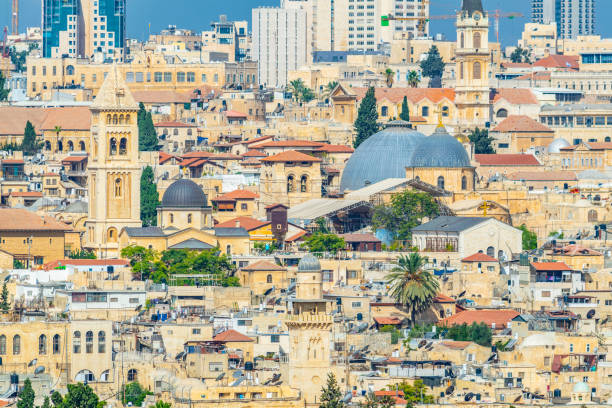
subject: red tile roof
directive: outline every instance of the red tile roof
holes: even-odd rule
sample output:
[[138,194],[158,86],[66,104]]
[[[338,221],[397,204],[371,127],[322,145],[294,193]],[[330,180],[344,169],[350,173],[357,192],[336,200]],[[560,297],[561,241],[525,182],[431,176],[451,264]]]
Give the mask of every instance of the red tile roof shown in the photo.
[[69,156],[63,159],[62,160],[62,164],[67,163],[77,163],[82,162],[88,159],[88,156],[84,155],[85,156]]
[[345,233],[347,234],[342,234],[339,236],[345,240],[345,242],[361,242],[376,243],[381,242],[376,236],[372,234],[362,233]]
[[266,157],[267,155],[265,153],[258,150],[253,150],[255,149],[251,150],[250,150],[243,154],[242,157]]
[[249,231],[256,229],[268,224],[268,221],[260,221],[251,217],[241,216],[224,222],[216,225],[217,228],[234,228],[238,227],[243,228]]
[[570,271],[573,269],[563,262],[532,262],[531,264],[536,271]]
[[256,146],[250,146],[255,149],[271,148],[282,147],[322,147],[327,144],[320,142],[316,142],[304,140],[284,140],[282,141],[271,141],[255,145]]
[[248,145],[261,142],[265,140],[271,139],[274,137],[271,135],[267,135],[269,136],[262,136],[244,141],[238,142],[239,143]]
[[534,72],[520,76],[514,79],[523,80],[538,80],[543,81],[552,79],[551,78],[551,72]]
[[[413,103],[417,103],[425,99],[427,99],[434,103],[438,103],[445,99],[451,101],[455,101],[455,91],[451,88],[388,88],[375,88],[375,96],[378,102],[387,99],[396,104],[402,102],[404,96]],[[368,89],[364,87],[356,87],[351,89],[355,94],[359,102],[365,95]]]
[[285,268],[274,263],[265,260],[261,260],[250,264],[245,267],[241,269],[247,271],[251,270],[256,271],[285,271]]
[[448,296],[441,293],[438,293],[434,299],[432,300],[436,303],[454,303],[457,301],[456,300]]
[[491,131],[498,132],[541,132],[554,133],[554,131],[545,125],[527,116],[523,115],[510,115],[495,127]]
[[461,325],[465,323],[469,325],[473,323],[484,323],[491,327],[494,322],[496,329],[504,328],[507,327],[507,323],[519,315],[519,312],[512,310],[493,310],[486,309],[482,310],[466,310],[441,320],[439,323],[446,326]]
[[530,154],[475,154],[475,160],[482,166],[540,166],[541,164],[536,158],[536,157]]
[[577,179],[575,172],[567,171],[532,171],[528,172],[527,171],[523,172],[519,172],[513,173],[507,176],[508,180],[521,181],[519,180],[532,181],[576,181]]
[[160,165],[165,163],[173,158],[177,158],[174,156],[163,152],[159,152],[159,163]]
[[213,337],[213,341],[224,342],[251,342],[255,341],[251,338],[231,329],[225,331],[220,333]]
[[316,151],[319,151],[329,153],[353,153],[354,149],[348,146],[342,145],[329,145],[327,144],[317,149]]
[[296,234],[290,237],[285,239],[286,242],[292,242],[296,241],[304,236],[308,234],[308,232],[306,231],[301,231]]
[[261,161],[266,162],[321,162],[321,159],[296,151],[290,150],[271,156],[261,159]]
[[39,198],[43,196],[42,192],[14,192],[16,191],[9,193],[9,196],[12,197],[37,197]]
[[503,99],[512,104],[518,105],[527,104],[538,104],[537,99],[531,90],[526,88],[497,88],[492,93],[492,99],[493,103],[495,103],[502,99]]
[[18,159],[4,159],[6,160],[2,160],[2,164],[24,164],[24,160]]
[[234,190],[234,191],[218,196],[210,201],[234,201],[238,199],[254,199],[259,198],[258,194],[251,191],[245,190]]
[[449,348],[458,350],[462,350],[472,344],[472,342],[470,341],[444,341],[440,343]]
[[469,256],[461,260],[463,262],[498,262],[498,260],[483,253],[476,253],[474,254]]
[[73,229],[66,224],[62,222],[60,222],[49,216],[39,215],[26,209],[6,208],[0,208],[0,231],[70,231]]
[[561,248],[553,248],[553,254],[559,254],[569,256],[582,256],[586,255],[591,256],[600,256],[603,254],[594,250],[579,245],[571,244],[572,245],[567,245]]
[[612,149],[612,142],[582,142],[581,144],[565,147],[560,150],[572,151],[570,150],[576,150],[580,145],[584,145],[589,150],[608,150]]
[[227,110],[229,111],[225,111],[224,113],[227,118],[238,119],[246,119],[247,117],[247,115],[243,113],[237,111],[231,110]]
[[566,70],[579,70],[579,56],[565,55],[560,55],[554,54],[542,59],[536,61],[533,65],[534,67],[555,68],[560,68]]
[[374,317],[374,320],[377,324],[382,325],[397,325],[401,324],[401,320],[399,318],[395,317]]

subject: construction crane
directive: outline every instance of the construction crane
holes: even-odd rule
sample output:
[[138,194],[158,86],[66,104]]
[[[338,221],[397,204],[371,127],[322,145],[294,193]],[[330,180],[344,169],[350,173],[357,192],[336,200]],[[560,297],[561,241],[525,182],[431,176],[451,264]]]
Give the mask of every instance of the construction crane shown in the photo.
[[499,25],[500,18],[507,18],[512,19],[521,17],[525,16],[521,13],[515,12],[507,13],[503,13],[499,10],[493,10],[495,11],[490,11],[488,12],[490,16],[492,16],[495,20],[495,24],[494,26],[496,34],[496,42],[500,43],[499,42],[499,29],[500,23]]
[[19,33],[19,0],[12,0],[12,10],[11,29],[12,35],[18,35]]
[[6,25],[3,30],[2,45],[1,51],[2,69],[5,80],[8,80],[10,73],[11,60],[10,55],[10,51],[7,45],[8,33],[8,28]]

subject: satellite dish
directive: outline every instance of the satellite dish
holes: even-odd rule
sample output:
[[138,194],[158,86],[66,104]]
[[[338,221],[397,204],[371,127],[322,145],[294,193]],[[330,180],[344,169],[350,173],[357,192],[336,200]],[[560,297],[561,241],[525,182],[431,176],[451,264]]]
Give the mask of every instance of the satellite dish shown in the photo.
[[4,282],[8,282],[10,280],[11,276],[12,275],[8,275],[4,278]]
[[37,360],[36,358],[32,360],[28,363],[28,367],[31,367],[36,365],[37,364]]
[[469,393],[465,395],[464,400],[467,402],[471,400],[474,396],[475,395],[471,392],[469,392]]
[[175,358],[176,360],[180,360],[185,354],[185,352],[181,352],[177,354]]
[[452,385],[448,387],[445,391],[445,393],[447,396],[452,395],[455,389]]
[[418,348],[420,348],[424,347],[427,343],[427,341],[425,340],[421,340],[418,345]]
[[466,292],[466,290],[462,291],[458,296],[458,298],[460,298],[464,296]]
[[35,375],[39,375],[45,372],[45,367],[43,366],[40,366],[36,367],[36,368],[34,372]]
[[589,310],[586,316],[588,319],[592,319],[595,315],[596,311],[594,309],[590,309],[592,310]]
[[522,397],[522,395],[518,395],[513,402],[515,402],[515,403],[519,401]]
[[225,372],[221,373],[221,374],[217,376],[215,380],[218,381],[222,380],[224,378],[225,374]]
[[352,397],[353,396],[351,392],[348,392],[344,397],[342,400],[342,402],[347,403],[350,401],[351,401]]
[[240,378],[244,375],[243,374],[241,370],[236,370],[238,371],[233,372],[232,377],[236,379]]

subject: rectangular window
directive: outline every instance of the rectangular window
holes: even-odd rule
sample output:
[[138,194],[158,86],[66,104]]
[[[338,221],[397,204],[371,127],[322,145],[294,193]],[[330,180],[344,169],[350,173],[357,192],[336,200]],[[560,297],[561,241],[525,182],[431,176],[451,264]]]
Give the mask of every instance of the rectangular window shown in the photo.
[[197,328],[193,328],[195,329],[192,329],[192,334],[201,334],[201,329]]
[[187,82],[195,82],[195,73],[193,72],[187,72]]
[[209,371],[214,372],[219,372],[223,371],[223,363],[221,362],[210,362],[209,365]]
[[361,308],[362,305],[361,302],[352,302],[351,306],[353,307],[351,308]]
[[136,82],[140,83],[144,82],[144,76],[143,72],[136,72],[135,74],[135,78]]
[[162,82],[162,73],[160,72],[155,72],[154,75],[154,81],[157,83]]
[[107,300],[107,294],[105,293],[88,293],[87,296],[87,302],[106,302]]
[[129,83],[133,83],[134,81],[134,72],[132,72],[128,71],[127,73],[126,71],[126,82]]
[[177,72],[177,82],[185,82],[185,73],[183,72]]
[[132,304],[136,304],[140,303],[139,300],[139,298],[129,298],[129,303]]
[[164,72],[164,82],[172,82],[172,73],[170,72]]
[[270,339],[271,343],[279,343],[280,341],[280,336],[278,335],[271,335]]
[[204,83],[208,82],[207,81],[207,74],[201,74],[201,81]]

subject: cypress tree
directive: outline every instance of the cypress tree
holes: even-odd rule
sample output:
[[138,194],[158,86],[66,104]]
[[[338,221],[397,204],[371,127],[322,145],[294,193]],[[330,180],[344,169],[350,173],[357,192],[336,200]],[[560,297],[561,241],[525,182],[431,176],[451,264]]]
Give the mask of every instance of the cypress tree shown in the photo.
[[137,119],[139,134],[139,151],[154,151],[158,150],[158,140],[151,113],[146,110],[142,101],[139,105],[139,110],[137,115]]
[[379,127],[377,122],[378,118],[377,106],[376,105],[375,91],[374,87],[370,87],[366,93],[365,97],[362,100],[358,112],[358,116],[354,125],[357,135],[353,146],[356,148],[368,138],[379,130]]
[[27,121],[24,131],[24,135],[22,143],[22,150],[24,154],[32,155],[40,151],[42,146],[42,142],[38,138],[36,134],[35,130],[31,122]]
[[154,172],[150,165],[143,169],[141,177],[140,196],[140,209],[141,211],[140,216],[143,226],[156,226],[157,218],[157,208],[160,204],[159,199],[159,194],[157,190],[157,186],[154,181]]
[[4,282],[0,296],[0,309],[3,311],[8,311],[10,307],[9,294],[6,282]]
[[408,122],[410,119],[409,108],[406,95],[404,96],[402,104],[400,116],[399,116],[401,120]]
[[32,387],[30,379],[26,377],[23,388],[19,396],[19,400],[17,403],[17,408],[34,408],[35,393]]

